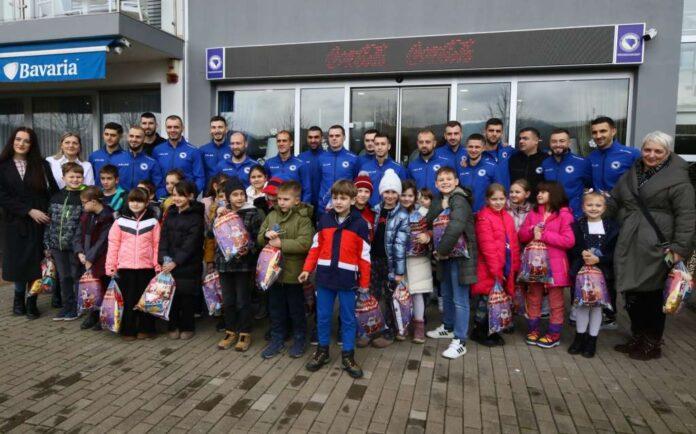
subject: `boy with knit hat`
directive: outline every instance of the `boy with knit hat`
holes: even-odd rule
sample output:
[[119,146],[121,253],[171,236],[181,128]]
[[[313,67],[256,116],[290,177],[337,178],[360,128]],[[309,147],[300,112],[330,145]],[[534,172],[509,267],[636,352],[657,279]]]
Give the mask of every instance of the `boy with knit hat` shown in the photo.
[[370,243],[372,240],[373,234],[374,212],[369,205],[369,201],[374,189],[373,185],[368,173],[362,170],[354,180],[354,184],[357,189],[357,194],[355,204],[355,206],[368,224]]

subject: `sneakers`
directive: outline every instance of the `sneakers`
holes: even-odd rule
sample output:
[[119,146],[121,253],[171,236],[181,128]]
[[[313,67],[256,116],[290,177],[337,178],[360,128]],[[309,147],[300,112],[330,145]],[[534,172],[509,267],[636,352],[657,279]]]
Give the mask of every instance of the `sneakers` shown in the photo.
[[444,324],[441,324],[439,327],[426,333],[427,337],[435,339],[454,339],[454,335],[453,332],[446,329]]
[[293,358],[300,358],[305,354],[306,346],[303,335],[302,339],[294,339],[293,343],[288,352],[288,355]]
[[68,312],[70,313],[66,313],[63,318],[64,321],[74,321],[78,319],[80,317],[74,312]]
[[363,372],[359,365],[355,362],[354,357],[354,351],[342,351],[342,365],[344,370],[353,378],[363,378]]
[[270,359],[281,353],[285,350],[285,346],[282,341],[272,340],[261,353],[261,357],[265,359]]
[[56,316],[52,318],[52,321],[62,321],[65,319],[66,313],[62,311],[60,311]]
[[311,359],[305,366],[306,369],[311,372],[316,372],[322,367],[330,362],[329,352],[329,348],[324,346],[318,346]]
[[542,337],[537,340],[536,345],[542,348],[552,348],[560,345],[560,333],[547,333]]
[[421,344],[425,343],[424,321],[413,321],[413,337],[412,342],[417,344]]
[[462,356],[467,353],[466,346],[458,339],[452,339],[448,347],[442,354],[443,357],[450,359],[454,359],[458,358]]
[[238,340],[235,346],[235,350],[240,352],[244,352],[248,350],[251,344],[251,335],[248,333],[240,333],[239,336]]
[[218,342],[217,347],[222,350],[228,349],[232,346],[238,342],[239,336],[236,332],[230,331],[226,331],[225,337]]
[[536,345],[539,340],[541,336],[539,332],[540,331],[534,330],[529,332],[526,336],[525,341],[528,345]]

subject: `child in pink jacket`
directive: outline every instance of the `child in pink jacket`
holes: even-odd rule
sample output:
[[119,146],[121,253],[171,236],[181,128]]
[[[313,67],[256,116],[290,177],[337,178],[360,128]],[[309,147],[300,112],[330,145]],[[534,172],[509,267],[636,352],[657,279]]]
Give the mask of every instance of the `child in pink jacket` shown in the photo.
[[108,239],[108,248],[105,269],[107,275],[115,277],[123,295],[124,307],[121,330],[124,340],[129,341],[155,337],[155,324],[154,317],[146,313],[133,310],[151,279],[160,268],[157,261],[160,235],[160,224],[152,211],[148,207],[149,199],[147,191],[141,188],[135,188],[128,194],[127,203],[121,215],[110,228]]
[[[526,339],[527,344],[539,346],[543,348],[551,348],[560,345],[560,334],[564,319],[564,302],[563,289],[572,285],[569,273],[569,263],[565,252],[574,246],[575,240],[572,228],[573,218],[572,214],[567,206],[568,200],[561,185],[555,182],[543,182],[538,185],[537,204],[528,215],[519,231],[519,238],[522,243],[528,243],[534,240],[542,241],[548,249],[549,263],[551,273],[553,280],[553,284],[529,283],[526,298],[526,307],[529,329]],[[539,330],[539,320],[544,289],[548,290],[548,295],[551,312],[547,333],[542,337]]]

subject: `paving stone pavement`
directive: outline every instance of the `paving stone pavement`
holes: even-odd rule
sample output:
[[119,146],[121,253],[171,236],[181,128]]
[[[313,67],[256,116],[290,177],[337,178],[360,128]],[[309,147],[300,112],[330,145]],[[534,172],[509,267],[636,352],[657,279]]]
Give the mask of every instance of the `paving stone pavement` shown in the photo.
[[79,321],[53,323],[47,297],[42,297],[39,304],[44,316],[34,321],[11,315],[11,287],[0,289],[0,433],[17,432],[215,432],[371,433],[546,432],[696,432],[696,383],[691,370],[695,359],[696,313],[688,310],[668,319],[664,357],[658,361],[636,362],[610,349],[625,338],[627,319],[622,315],[620,331],[602,331],[595,359],[569,356],[566,351],[572,332],[569,326],[564,330],[562,346],[549,350],[524,345],[520,320],[515,335],[506,335],[506,346],[490,349],[470,342],[467,355],[453,362],[439,356],[448,342],[429,340],[423,345],[399,342],[384,350],[357,349],[357,358],[367,374],[363,379],[353,380],[340,370],[339,348],[332,344],[332,365],[312,374],[303,367],[307,357],[293,360],[286,355],[269,360],[261,360],[265,323],[258,324],[251,349],[246,353],[219,350],[214,346],[222,334],[215,332],[213,319],[199,320],[197,334],[191,341],[174,341],[162,336],[154,340],[124,342],[112,333],[79,330]]

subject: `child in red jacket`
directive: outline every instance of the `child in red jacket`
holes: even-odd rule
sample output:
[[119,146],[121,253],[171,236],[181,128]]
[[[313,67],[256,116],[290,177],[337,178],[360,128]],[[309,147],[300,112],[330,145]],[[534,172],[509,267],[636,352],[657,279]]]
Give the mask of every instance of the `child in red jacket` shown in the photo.
[[489,336],[488,329],[489,320],[488,315],[488,296],[496,281],[500,283],[510,295],[514,295],[515,287],[515,275],[520,267],[520,250],[514,221],[506,210],[506,194],[505,189],[501,184],[493,183],[488,188],[486,192],[486,206],[477,213],[475,227],[478,246],[479,258],[477,265],[477,282],[472,285],[472,296],[478,296],[471,339],[486,346],[504,345],[504,340],[498,333],[494,333]]

